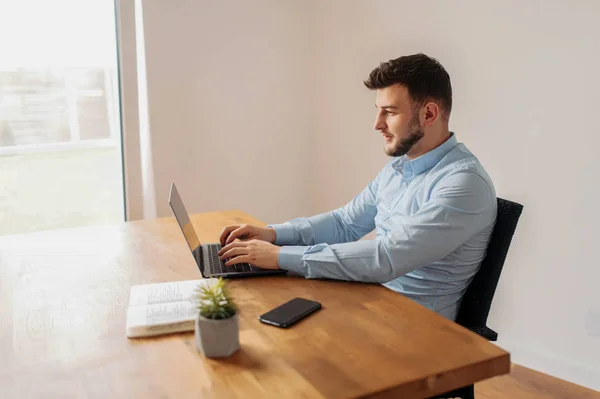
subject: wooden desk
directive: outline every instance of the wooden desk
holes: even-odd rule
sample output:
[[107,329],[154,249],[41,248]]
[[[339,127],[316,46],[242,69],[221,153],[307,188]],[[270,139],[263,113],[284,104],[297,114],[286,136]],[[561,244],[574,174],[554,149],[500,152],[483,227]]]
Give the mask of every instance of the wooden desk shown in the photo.
[[[264,398],[379,397],[402,398],[425,397],[509,372],[509,354],[483,339],[406,298],[379,285],[315,280],[285,276],[232,280],[232,291],[241,308],[240,351],[225,360],[208,360],[196,351],[192,332],[157,338],[130,340],[125,337],[125,318],[130,287],[135,284],[199,278],[199,272],[173,218],[150,221],[19,235],[0,238],[0,397],[5,398],[188,398]],[[287,331],[257,321],[258,315],[296,296],[322,301],[323,309]],[[223,225],[242,222],[262,224],[257,220],[239,211],[198,215],[192,218],[203,242],[215,242]]]

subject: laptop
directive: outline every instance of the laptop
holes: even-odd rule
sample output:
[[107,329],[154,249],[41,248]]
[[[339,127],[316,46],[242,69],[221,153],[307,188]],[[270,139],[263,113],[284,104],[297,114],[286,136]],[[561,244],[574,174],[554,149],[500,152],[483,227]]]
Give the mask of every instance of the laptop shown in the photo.
[[264,269],[256,267],[247,263],[243,263],[231,266],[225,266],[224,261],[220,260],[217,254],[221,248],[220,243],[208,244],[201,244],[193,227],[178,191],[174,183],[172,183],[169,198],[169,203],[186,241],[190,249],[203,278],[218,277],[228,278],[258,276],[281,274],[288,273],[284,270],[276,270]]

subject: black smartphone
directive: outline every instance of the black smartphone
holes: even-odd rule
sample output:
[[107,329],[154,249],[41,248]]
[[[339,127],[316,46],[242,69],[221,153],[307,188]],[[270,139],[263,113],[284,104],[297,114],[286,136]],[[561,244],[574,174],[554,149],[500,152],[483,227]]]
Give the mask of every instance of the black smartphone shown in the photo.
[[301,298],[295,298],[259,316],[259,320],[264,323],[273,325],[279,327],[286,328],[292,325],[298,321],[321,308],[321,304],[318,302]]

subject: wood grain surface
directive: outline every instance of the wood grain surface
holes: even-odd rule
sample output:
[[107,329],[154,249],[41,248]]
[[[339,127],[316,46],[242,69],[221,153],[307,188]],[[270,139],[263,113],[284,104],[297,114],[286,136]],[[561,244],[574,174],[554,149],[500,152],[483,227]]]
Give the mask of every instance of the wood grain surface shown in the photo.
[[[426,397],[491,377],[509,372],[509,354],[491,343],[381,285],[306,279],[296,276],[255,277],[231,281],[231,291],[240,308],[240,350],[230,358],[219,360],[206,359],[196,351],[192,333],[182,333],[154,338],[126,339],[125,320],[130,288],[134,284],[195,279],[200,275],[174,218],[0,237],[0,398],[252,398],[335,398],[366,397],[415,398]],[[294,297],[302,297],[320,301],[324,307],[288,330],[259,323],[259,315]],[[202,242],[216,242],[223,225],[235,223],[265,224],[240,211],[230,211],[195,215],[192,219]]]

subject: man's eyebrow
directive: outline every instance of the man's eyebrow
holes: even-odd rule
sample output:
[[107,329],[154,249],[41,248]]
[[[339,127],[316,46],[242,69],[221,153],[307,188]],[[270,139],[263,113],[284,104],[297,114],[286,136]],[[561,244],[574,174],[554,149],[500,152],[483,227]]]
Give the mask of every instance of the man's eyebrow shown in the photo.
[[[392,109],[397,110],[398,108],[392,105],[386,105],[381,107],[379,108],[383,109]],[[375,103],[375,107],[378,108],[377,106]]]

